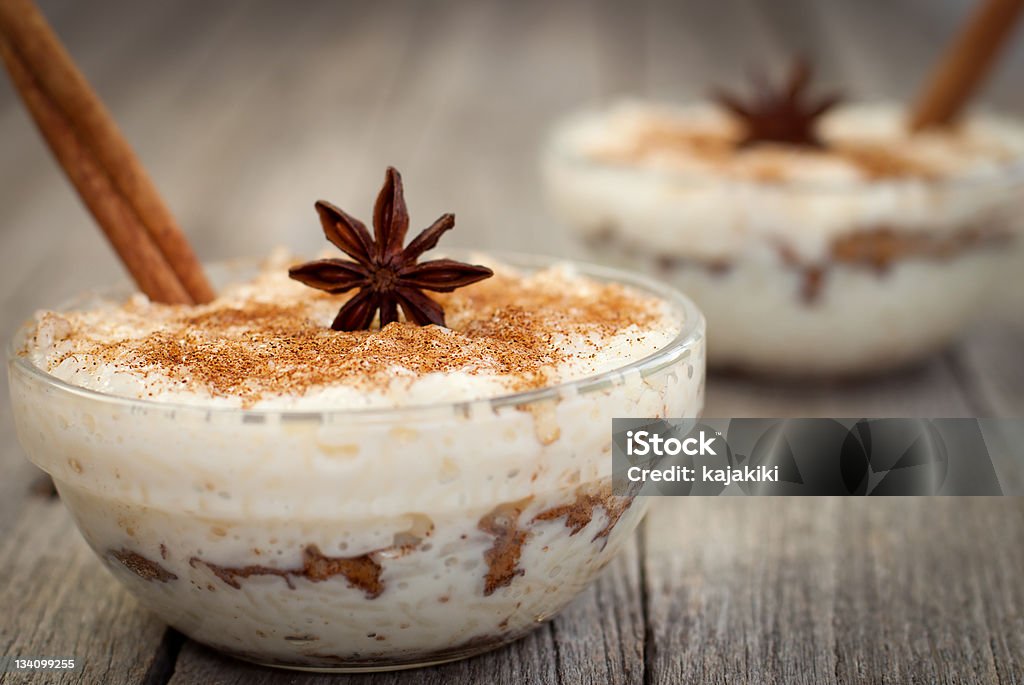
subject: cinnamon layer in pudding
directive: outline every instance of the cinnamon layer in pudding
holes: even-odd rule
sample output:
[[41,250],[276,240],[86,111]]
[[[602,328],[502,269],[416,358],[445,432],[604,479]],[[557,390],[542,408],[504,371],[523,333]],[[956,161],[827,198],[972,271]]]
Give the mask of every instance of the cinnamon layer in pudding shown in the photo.
[[[829,253],[823,261],[806,262],[784,244],[777,247],[777,259],[787,268],[798,274],[802,280],[800,292],[805,304],[813,304],[818,300],[831,270],[837,267],[852,267],[883,276],[889,273],[892,267],[906,260],[925,261],[943,263],[971,251],[999,249],[1013,241],[1009,231],[994,227],[970,228],[946,235],[933,235],[927,232],[899,231],[886,226],[880,226],[837,237],[833,242]],[[668,254],[652,257],[659,273],[666,274],[678,269],[694,267],[704,270],[713,276],[725,276],[735,267],[735,261],[727,258],[709,259],[692,259]],[[634,258],[644,258],[644,251],[634,244],[617,242],[615,232],[610,230],[589,237],[588,245],[596,251],[609,250],[627,253]]]
[[645,357],[669,343],[680,329],[680,314],[659,300],[617,284],[606,284],[581,276],[567,265],[528,274],[495,264],[496,277],[452,293],[434,295],[445,309],[449,328],[415,325],[402,321],[371,331],[340,332],[329,329],[331,321],[347,295],[331,295],[312,290],[287,278],[288,257],[282,254],[270,259],[255,279],[228,287],[212,304],[190,307],[153,304],[141,296],[79,312],[41,312],[23,351],[40,368],[74,385],[127,397],[189,403],[268,408],[400,406],[476,399],[552,385],[597,374]]

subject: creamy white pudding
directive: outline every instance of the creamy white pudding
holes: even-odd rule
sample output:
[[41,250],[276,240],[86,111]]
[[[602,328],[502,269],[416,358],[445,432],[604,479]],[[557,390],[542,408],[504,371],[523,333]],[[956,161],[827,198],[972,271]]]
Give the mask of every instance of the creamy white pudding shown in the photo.
[[641,296],[621,286],[583,278],[567,262],[529,275],[498,265],[495,277],[473,288],[435,296],[447,311],[448,327],[402,324],[371,331],[340,332],[329,329],[342,298],[315,292],[288,277],[289,256],[281,252],[269,260],[254,280],[229,286],[212,304],[183,308],[151,303],[143,296],[79,312],[41,312],[24,352],[37,367],[72,385],[124,397],[209,406],[236,406],[261,409],[352,409],[466,401],[558,384],[604,372],[643,358],[666,346],[679,332],[678,314],[663,301]]
[[690,293],[708,316],[713,363],[775,373],[854,373],[882,369],[914,359],[948,342],[980,308],[1021,229],[1024,180],[1024,126],[993,116],[973,116],[951,131],[907,133],[903,108],[885,104],[839,107],[823,116],[818,129],[824,148],[765,143],[741,147],[742,125],[723,110],[710,106],[671,107],[632,102],[569,118],[556,130],[544,160],[546,183],[554,209],[599,259],[641,269]]
[[610,493],[612,417],[697,417],[703,402],[703,319],[685,298],[620,273],[572,264],[495,265],[496,276],[442,297],[450,329],[395,323],[381,330],[340,333],[326,328],[344,296],[328,296],[288,280],[280,259],[250,281],[226,287],[216,302],[198,307],[166,307],[135,298],[40,314],[12,345],[11,388],[17,432],[31,459],[49,473],[87,540],[117,577],[145,604],[186,635],[227,652],[261,663],[336,670],[395,668],[469,656],[517,638],[560,610],[609,562],[643,515],[644,501]]

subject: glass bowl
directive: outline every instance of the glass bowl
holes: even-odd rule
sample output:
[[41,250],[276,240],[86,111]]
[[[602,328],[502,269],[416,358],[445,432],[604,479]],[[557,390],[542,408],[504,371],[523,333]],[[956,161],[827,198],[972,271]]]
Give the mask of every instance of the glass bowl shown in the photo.
[[[590,259],[649,274],[686,292],[707,315],[709,330],[709,364],[770,374],[843,376],[877,372],[917,360],[946,345],[969,326],[1009,274],[1024,226],[1024,156],[1011,158],[974,173],[934,179],[909,176],[859,180],[806,173],[798,180],[736,178],[592,157],[581,147],[612,110],[574,114],[557,126],[543,154],[543,174],[550,205]],[[1024,140],[1024,127],[1001,119],[991,119],[1005,134]]]
[[[666,300],[681,318],[680,335],[659,352],[603,374],[561,385],[477,401],[358,411],[267,411],[200,407],[121,398],[69,385],[44,372],[19,355],[26,329],[9,346],[10,391],[17,434],[31,461],[50,474],[82,534],[105,565],[143,605],[188,637],[240,658],[267,665],[329,671],[387,670],[465,658],[515,640],[556,614],[596,577],[633,531],[647,508],[643,498],[613,496],[610,489],[612,417],[698,417],[703,402],[704,320],[694,305],[680,294],[641,277],[581,264],[578,271],[599,280],[620,282]],[[253,271],[252,263],[211,266],[213,281],[222,284]],[[558,260],[497,255],[511,265],[530,271]],[[86,296],[71,307],[87,307],[97,296]],[[103,297],[128,295],[130,288],[103,293]]]

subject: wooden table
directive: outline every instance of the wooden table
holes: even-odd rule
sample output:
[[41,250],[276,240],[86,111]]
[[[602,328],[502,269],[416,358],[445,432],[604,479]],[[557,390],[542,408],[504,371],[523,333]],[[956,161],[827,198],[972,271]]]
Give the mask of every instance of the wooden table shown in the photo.
[[[748,63],[778,61],[797,49],[815,55],[825,81],[862,96],[905,96],[962,10],[962,3],[915,0],[901,3],[783,2],[480,2],[273,3],[184,1],[172,3],[52,1],[43,6],[123,125],[204,257],[262,253],[277,243],[305,253],[321,247],[311,201],[320,196],[367,214],[386,163],[403,170],[415,223],[424,225],[447,209],[458,212],[457,243],[567,254],[541,199],[535,160],[548,122],[564,111],[626,93],[672,98],[699,96],[709,82],[734,79]],[[967,682],[1022,683],[1024,673],[1024,504],[1019,498],[844,500],[806,498],[660,499],[627,551],[564,614],[506,650],[413,674],[428,683]],[[57,499],[34,491],[39,473],[24,460],[13,434],[6,388],[1,388],[0,418],[0,655],[76,657],[84,667],[62,676],[0,676],[2,682],[171,683],[245,683],[326,682],[329,678],[264,670],[226,659],[182,638],[137,606],[93,558]],[[707,416],[1019,416],[1024,414],[1023,300],[1007,298],[963,344],[914,369],[884,378],[838,385],[792,385],[713,375],[709,380]],[[119,269],[36,137],[5,81],[0,84],[0,323],[5,336],[33,310],[115,277]],[[989,90],[994,104],[1022,113],[1024,94],[1018,86],[1024,51],[1017,47]],[[401,682],[411,674],[348,677],[345,682]]]

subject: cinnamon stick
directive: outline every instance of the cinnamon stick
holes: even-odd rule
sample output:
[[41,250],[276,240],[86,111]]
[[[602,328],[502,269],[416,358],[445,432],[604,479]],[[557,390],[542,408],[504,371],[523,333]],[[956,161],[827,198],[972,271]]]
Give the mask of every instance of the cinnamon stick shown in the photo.
[[[0,29],[38,87],[50,100],[76,135],[79,144],[87,149],[151,238],[193,301],[199,303],[210,301],[214,293],[192,248],[140,162],[118,128],[112,117],[79,71],[42,14],[31,0],[0,0]],[[110,219],[121,216],[120,211]]]
[[90,153],[81,143],[61,112],[47,97],[13,48],[4,38],[0,38],[0,53],[14,84],[47,143],[86,205],[97,221],[140,289],[152,300],[172,304],[190,304],[192,299],[142,225],[134,211],[125,203]]
[[909,124],[912,131],[919,131],[930,127],[945,126],[953,122],[980,85],[1010,33],[1024,6],[1024,0],[984,0],[955,39],[935,69],[913,108]]

